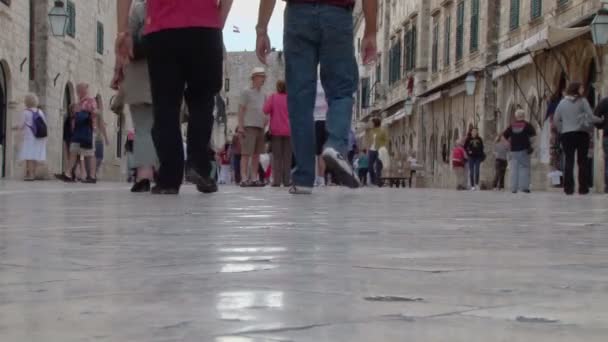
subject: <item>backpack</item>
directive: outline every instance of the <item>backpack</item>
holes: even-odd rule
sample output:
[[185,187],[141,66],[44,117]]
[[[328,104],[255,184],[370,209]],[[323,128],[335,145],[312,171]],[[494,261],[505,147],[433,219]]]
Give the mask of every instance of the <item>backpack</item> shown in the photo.
[[48,128],[46,123],[44,119],[40,114],[38,110],[35,112],[31,111],[32,115],[32,126],[28,126],[32,132],[35,138],[39,139],[46,138],[48,135]]

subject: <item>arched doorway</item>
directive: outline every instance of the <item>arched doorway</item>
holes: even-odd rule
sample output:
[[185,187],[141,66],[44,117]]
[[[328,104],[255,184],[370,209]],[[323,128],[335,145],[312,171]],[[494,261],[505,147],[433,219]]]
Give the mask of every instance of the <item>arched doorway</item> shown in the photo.
[[70,109],[73,103],[72,87],[70,83],[67,83],[64,89],[64,92],[62,104],[63,125],[62,154],[62,169],[65,173],[68,163],[69,153],[68,149],[69,147],[69,142],[71,138],[71,130]]
[[2,62],[0,62],[0,178],[4,178],[6,175],[6,133],[7,129],[8,95],[8,76],[5,70]]

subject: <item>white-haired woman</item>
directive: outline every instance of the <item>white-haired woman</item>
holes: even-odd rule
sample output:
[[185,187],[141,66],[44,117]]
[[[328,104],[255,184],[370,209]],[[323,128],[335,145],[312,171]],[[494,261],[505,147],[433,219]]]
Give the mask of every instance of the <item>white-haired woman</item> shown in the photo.
[[532,125],[525,120],[525,111],[522,109],[518,109],[515,114],[515,121],[507,129],[504,133],[504,138],[510,142],[511,149],[511,189],[514,194],[520,191],[526,193],[530,193],[530,156],[533,152],[532,139],[536,135],[536,131]]
[[19,154],[19,161],[25,161],[25,172],[24,181],[31,181],[35,180],[36,170],[37,163],[46,161],[46,145],[47,141],[46,137],[36,137],[41,132],[36,133],[37,129],[36,118],[41,118],[46,127],[46,116],[38,107],[38,99],[36,95],[32,94],[27,94],[24,99],[25,109],[22,114],[18,124],[13,127],[14,130],[22,132],[22,142]]

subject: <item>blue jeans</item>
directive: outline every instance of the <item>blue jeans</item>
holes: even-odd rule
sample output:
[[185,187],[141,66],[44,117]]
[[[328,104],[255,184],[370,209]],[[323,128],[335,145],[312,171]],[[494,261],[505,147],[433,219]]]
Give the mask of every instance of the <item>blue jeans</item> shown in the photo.
[[522,151],[511,152],[511,188],[512,192],[522,191],[526,191],[530,190],[530,155],[527,150]]
[[348,150],[348,141],[354,100],[353,95],[357,88],[357,69],[354,54],[352,10],[339,7],[316,3],[288,3],[285,13],[284,45],[286,65],[286,81],[288,90],[288,105],[292,136],[292,143],[297,164],[292,177],[295,185],[310,187],[315,183],[315,139],[313,110],[316,98],[317,70],[320,64],[320,75],[329,105],[326,123],[328,138],[325,147],[332,147],[345,156]]
[[482,161],[481,158],[477,157],[470,157],[468,162],[469,168],[469,173],[471,186],[474,187],[478,186],[480,181],[480,166]]
[[369,168],[370,178],[371,184],[376,185],[380,185],[380,179],[382,175],[382,163],[379,159],[379,155],[378,151],[371,151],[371,149],[368,153],[369,163]]

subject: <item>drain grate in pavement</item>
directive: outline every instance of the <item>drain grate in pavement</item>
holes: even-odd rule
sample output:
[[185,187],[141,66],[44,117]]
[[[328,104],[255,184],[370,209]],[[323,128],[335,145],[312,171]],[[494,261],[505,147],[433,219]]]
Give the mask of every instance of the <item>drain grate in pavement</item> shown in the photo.
[[526,323],[540,323],[545,324],[554,323],[558,323],[559,321],[560,320],[548,319],[540,317],[532,317],[518,316],[516,319],[517,322]]
[[415,298],[396,296],[369,296],[363,298],[367,301],[378,302],[421,302],[425,300],[422,298]]

